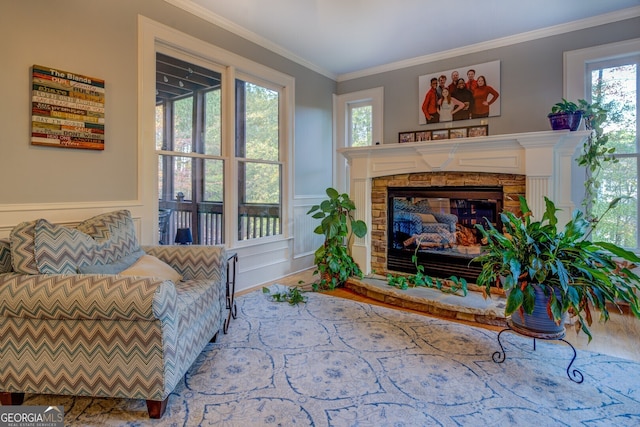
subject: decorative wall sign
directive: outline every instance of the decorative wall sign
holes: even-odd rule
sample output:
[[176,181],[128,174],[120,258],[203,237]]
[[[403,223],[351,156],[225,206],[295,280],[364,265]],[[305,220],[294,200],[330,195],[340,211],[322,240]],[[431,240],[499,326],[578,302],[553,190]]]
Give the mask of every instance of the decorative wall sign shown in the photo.
[[428,131],[417,131],[399,132],[399,143],[429,141],[434,141],[446,139],[487,136],[488,134],[488,125],[475,125],[477,126],[472,126],[444,129],[436,129]]
[[39,65],[32,65],[32,115],[31,144],[35,145],[98,150],[104,150],[104,109],[105,97],[104,80],[98,79]]

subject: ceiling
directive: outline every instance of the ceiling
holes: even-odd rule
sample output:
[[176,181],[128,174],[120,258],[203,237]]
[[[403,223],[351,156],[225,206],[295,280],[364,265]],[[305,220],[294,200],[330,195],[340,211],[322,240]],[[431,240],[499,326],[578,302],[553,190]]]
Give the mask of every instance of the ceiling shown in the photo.
[[220,74],[202,67],[169,56],[161,53],[156,53],[156,102],[159,103],[165,100],[177,99],[200,90],[215,88],[220,86],[221,78]]
[[361,72],[369,69],[480,44],[494,42],[513,36],[533,38],[629,18],[640,15],[640,0],[539,0],[526,2],[510,0],[457,0],[453,2],[428,0],[164,0],[239,35],[333,78]]

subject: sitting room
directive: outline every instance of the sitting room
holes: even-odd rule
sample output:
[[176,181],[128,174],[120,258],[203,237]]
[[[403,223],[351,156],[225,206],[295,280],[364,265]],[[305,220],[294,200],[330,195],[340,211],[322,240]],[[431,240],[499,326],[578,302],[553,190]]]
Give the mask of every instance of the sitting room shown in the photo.
[[[322,1],[116,0],[105,2],[32,0],[0,3],[3,80],[0,217],[0,423],[40,419],[57,426],[198,425],[640,425],[640,389],[633,373],[640,367],[638,301],[615,294],[608,312],[600,310],[601,293],[580,307],[585,318],[558,321],[562,335],[519,334],[512,326],[509,297],[497,284],[487,296],[478,257],[487,251],[488,239],[478,229],[502,228],[505,211],[540,221],[552,200],[559,228],[583,211],[602,218],[587,239],[626,250],[630,259],[640,253],[639,159],[640,5],[632,0],[518,4],[504,0],[483,4],[466,0],[440,7],[424,2],[383,3]],[[368,233],[348,240],[347,249],[363,274],[335,289],[313,292],[318,249],[325,243],[313,210],[325,201],[329,187],[349,195]],[[465,283],[464,292],[449,292],[450,286],[400,289],[388,277],[410,277],[418,274]],[[584,111],[575,128],[552,129],[551,116],[559,106]],[[631,294],[634,262],[611,269],[619,276],[628,273]],[[605,112],[601,128],[592,128],[594,112]],[[562,311],[552,295],[547,311]],[[527,200],[532,213],[522,211],[521,198]]]

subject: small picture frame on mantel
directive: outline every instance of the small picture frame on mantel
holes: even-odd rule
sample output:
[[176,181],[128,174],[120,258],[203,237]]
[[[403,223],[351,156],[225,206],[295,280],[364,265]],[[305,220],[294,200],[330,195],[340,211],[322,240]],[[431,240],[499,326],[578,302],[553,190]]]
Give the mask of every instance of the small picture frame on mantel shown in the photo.
[[399,135],[399,143],[402,143],[415,142],[415,138],[416,132],[412,131],[410,132],[400,132]]
[[431,140],[431,131],[418,131],[416,132],[415,133],[415,140],[416,142],[429,141]]
[[447,129],[442,129],[440,130],[433,130],[432,133],[432,140],[439,140],[448,139],[449,137],[449,130]]
[[488,125],[481,125],[477,126],[469,126],[468,129],[468,137],[474,137],[487,136],[488,134]]
[[462,138],[466,138],[468,134],[468,128],[466,127],[462,127],[460,128],[456,128],[450,129],[449,136],[450,139]]
[[455,128],[435,129],[424,131],[411,131],[399,132],[399,143],[434,141],[450,139],[465,138],[488,136],[488,125],[475,125]]

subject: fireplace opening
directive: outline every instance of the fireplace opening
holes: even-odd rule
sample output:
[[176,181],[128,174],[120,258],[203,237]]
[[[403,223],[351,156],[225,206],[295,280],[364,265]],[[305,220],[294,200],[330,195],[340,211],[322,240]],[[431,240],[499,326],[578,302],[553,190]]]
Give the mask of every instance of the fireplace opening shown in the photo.
[[387,269],[414,274],[417,270],[413,260],[414,253],[417,257],[417,263],[423,266],[425,274],[436,277],[446,278],[452,275],[474,282],[481,271],[481,266],[471,260],[481,253],[482,247],[481,235],[474,225],[481,224],[486,226],[488,221],[498,228],[502,227],[499,214],[503,207],[503,187],[392,187],[388,187],[387,222],[388,237],[387,254]]

